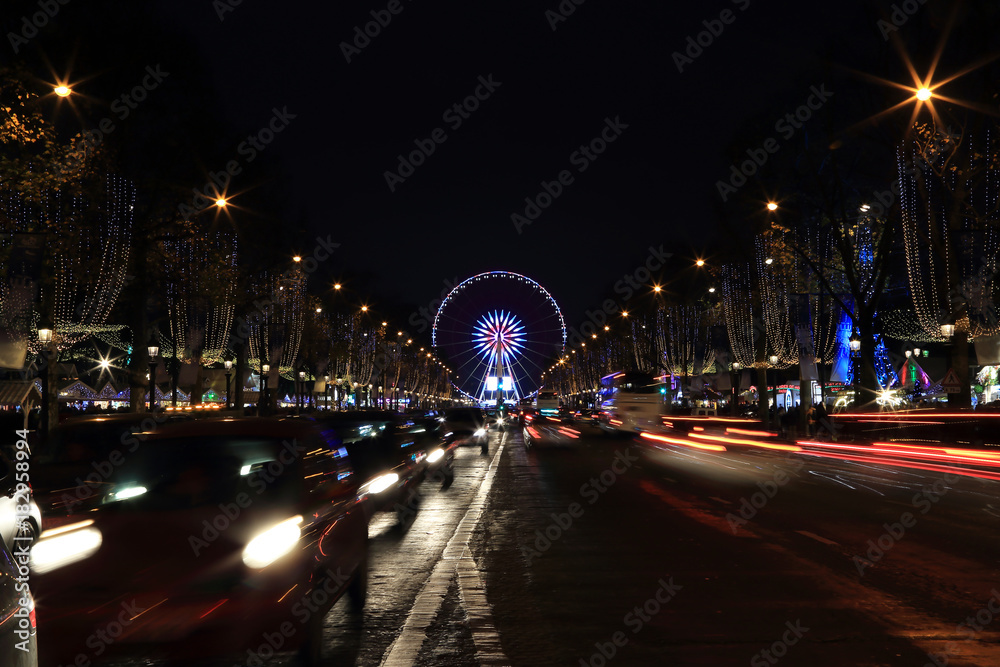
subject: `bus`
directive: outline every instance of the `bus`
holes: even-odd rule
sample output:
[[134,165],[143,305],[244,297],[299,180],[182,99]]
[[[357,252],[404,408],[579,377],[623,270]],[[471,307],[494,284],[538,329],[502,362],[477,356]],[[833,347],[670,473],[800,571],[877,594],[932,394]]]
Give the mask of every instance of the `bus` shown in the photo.
[[603,430],[615,433],[622,432],[632,433],[657,428],[662,425],[661,417],[664,413],[664,399],[661,389],[665,384],[651,374],[634,371],[620,371],[601,378],[600,397],[600,426]]
[[558,416],[560,412],[560,401],[558,393],[554,390],[548,390],[543,388],[539,390],[534,402],[534,407],[539,414],[547,416]]

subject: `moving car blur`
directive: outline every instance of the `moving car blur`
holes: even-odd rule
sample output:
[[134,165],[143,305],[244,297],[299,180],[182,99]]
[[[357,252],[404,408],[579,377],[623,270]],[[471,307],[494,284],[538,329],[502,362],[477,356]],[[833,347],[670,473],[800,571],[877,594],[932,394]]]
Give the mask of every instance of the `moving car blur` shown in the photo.
[[475,407],[461,407],[445,409],[443,426],[444,436],[448,442],[458,445],[473,445],[482,446],[488,440],[488,417],[483,409]]
[[376,512],[396,510],[400,517],[405,515],[404,506],[415,506],[419,488],[425,478],[439,479],[445,487],[454,479],[454,444],[445,443],[440,431],[440,423],[435,419],[414,415],[409,416],[399,415],[386,411],[320,413],[314,417],[330,447],[344,447],[357,476],[360,490],[369,517]]
[[[40,643],[43,664],[118,655],[188,660],[244,654],[266,644],[265,633],[282,635],[280,651],[298,651],[304,665],[319,663],[323,615],[347,591],[356,607],[364,604],[367,581],[367,518],[359,494],[358,481],[342,443],[328,441],[322,430],[309,420],[251,418],[168,423],[104,441],[95,441],[93,424],[70,425],[49,448],[43,447],[32,470],[48,481],[49,509],[40,539],[30,559],[43,622]],[[60,454],[83,441],[95,446],[92,471],[85,480],[76,473],[87,458]]]

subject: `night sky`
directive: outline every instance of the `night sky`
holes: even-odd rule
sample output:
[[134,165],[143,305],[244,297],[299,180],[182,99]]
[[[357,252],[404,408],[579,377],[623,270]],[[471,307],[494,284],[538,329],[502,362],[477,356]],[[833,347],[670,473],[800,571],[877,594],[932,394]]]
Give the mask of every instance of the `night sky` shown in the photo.
[[[524,273],[550,289],[572,324],[600,303],[615,281],[644,262],[651,246],[675,252],[681,265],[695,255],[714,256],[739,220],[727,219],[715,183],[727,176],[735,156],[778,136],[774,122],[806,101],[815,86],[844,79],[886,94],[856,72],[897,78],[903,69],[877,20],[894,11],[890,2],[805,3],[740,0],[688,3],[616,0],[480,3],[423,2],[407,0],[304,4],[223,0],[179,3],[163,1],[157,7],[163,22],[190,40],[193,58],[229,128],[247,133],[267,127],[277,109],[288,123],[262,151],[274,164],[273,175],[290,194],[276,243],[292,243],[285,230],[304,228],[309,239],[328,236],[341,246],[320,274],[325,281],[342,274],[361,276],[367,292],[396,300],[410,311],[427,306],[457,280],[494,268]],[[931,49],[949,4],[930,0],[899,25],[899,36]],[[531,224],[517,228],[510,217],[526,214],[526,198],[536,198],[562,174],[567,184]],[[435,148],[412,173],[400,172],[399,155],[411,155],[419,142]],[[599,156],[577,152],[603,133],[615,138]],[[477,109],[460,115],[452,108],[478,92]],[[374,37],[357,38],[356,28],[373,30],[379,17],[385,24]],[[229,190],[238,206],[240,188],[252,186],[235,176]],[[236,140],[215,153],[241,159]],[[221,170],[225,161],[216,157],[203,168]],[[295,240],[304,254],[314,243]]]

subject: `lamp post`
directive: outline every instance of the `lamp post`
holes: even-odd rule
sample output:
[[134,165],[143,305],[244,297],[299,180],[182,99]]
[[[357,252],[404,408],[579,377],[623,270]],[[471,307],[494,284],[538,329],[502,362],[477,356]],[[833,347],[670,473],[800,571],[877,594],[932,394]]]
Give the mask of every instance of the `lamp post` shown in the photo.
[[230,408],[230,398],[231,378],[232,374],[231,371],[233,363],[231,360],[225,360],[224,364],[226,371],[225,375],[226,379],[226,395],[225,406],[227,410]]
[[328,374],[324,374],[324,399],[325,406],[328,411],[330,410],[330,405],[331,401],[330,396],[330,384],[331,376]]
[[775,423],[777,423],[777,403],[776,399],[777,389],[777,364],[780,358],[776,355],[771,355],[769,359],[771,367],[775,369],[774,378],[774,385],[771,391],[771,399],[774,405],[775,419]]
[[304,370],[299,370],[298,375],[299,380],[296,400],[296,415],[300,414],[304,401],[305,379],[306,374]]
[[42,378],[42,394],[41,411],[39,425],[40,434],[44,437],[48,435],[50,425],[49,420],[49,400],[50,347],[53,337],[53,328],[50,322],[39,323],[38,332],[38,336],[39,340],[42,345],[41,350],[43,362],[41,372]]
[[268,377],[270,368],[270,364],[262,364],[261,369],[261,386],[258,401],[258,412],[260,416],[264,416],[267,410],[268,402]]
[[374,386],[372,383],[369,383],[368,387],[366,408],[367,407],[371,407],[371,400],[372,390]]
[[731,365],[733,378],[732,387],[731,415],[735,417],[738,415],[738,408],[737,404],[739,393],[739,384],[741,364],[735,360]]
[[338,411],[342,410],[341,409],[341,405],[343,378],[338,375],[336,380],[335,397]]
[[[861,339],[855,330],[849,340],[849,344],[850,352],[853,363],[853,371],[852,376],[854,388],[854,397],[855,409],[857,409],[859,404],[859,390],[858,386],[859,378],[859,374],[858,361],[860,357]],[[908,349],[907,358],[911,355]]]
[[153,412],[155,401],[155,375],[157,363],[156,357],[159,355],[159,347],[156,342],[154,335],[151,339],[147,349],[149,357],[149,412]]

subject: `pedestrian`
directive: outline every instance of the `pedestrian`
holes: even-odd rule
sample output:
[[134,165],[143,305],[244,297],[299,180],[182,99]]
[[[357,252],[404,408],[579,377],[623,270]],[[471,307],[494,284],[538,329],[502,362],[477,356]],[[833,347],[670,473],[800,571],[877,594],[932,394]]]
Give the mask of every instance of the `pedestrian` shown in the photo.
[[815,414],[817,429],[815,434],[817,438],[828,430],[828,414],[823,403],[821,402],[816,405]]
[[816,404],[812,404],[807,413],[807,436],[812,438],[816,433],[817,410]]

